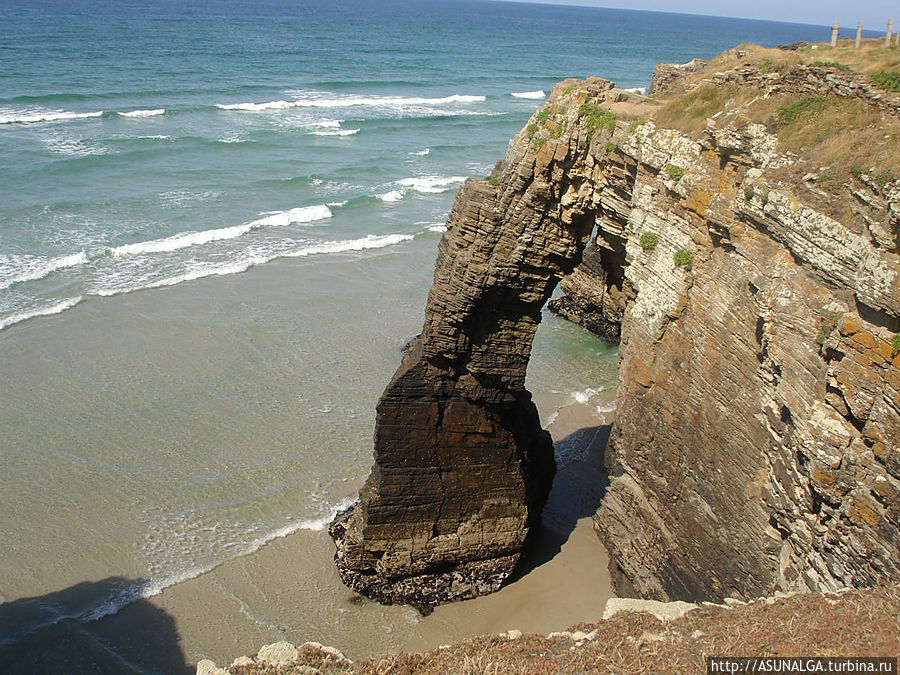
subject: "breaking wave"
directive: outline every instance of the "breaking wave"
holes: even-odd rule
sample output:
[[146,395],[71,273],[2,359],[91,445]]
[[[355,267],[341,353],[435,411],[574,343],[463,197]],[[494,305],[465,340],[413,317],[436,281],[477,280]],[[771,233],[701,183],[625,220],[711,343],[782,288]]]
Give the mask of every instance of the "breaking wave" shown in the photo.
[[510,94],[513,98],[528,99],[542,99],[546,97],[546,93],[542,90],[535,90],[537,91],[521,92],[514,92]]

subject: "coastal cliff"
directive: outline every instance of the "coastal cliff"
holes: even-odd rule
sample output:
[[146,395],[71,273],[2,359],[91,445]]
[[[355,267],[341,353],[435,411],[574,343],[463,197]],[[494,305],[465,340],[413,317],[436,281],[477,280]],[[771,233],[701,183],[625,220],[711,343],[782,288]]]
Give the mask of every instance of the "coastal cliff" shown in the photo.
[[[460,191],[441,244],[424,327],[379,404],[374,469],[355,509],[334,523],[339,570],[350,587],[383,601],[431,605],[495,590],[510,573],[544,501],[553,471],[551,451],[524,386],[524,373],[541,308],[562,276],[565,294],[552,308],[612,340],[621,335],[618,407],[607,454],[611,481],[594,523],[609,552],[618,593],[663,600],[750,597],[786,590],[865,586],[900,573],[900,267],[899,245],[900,184],[889,170],[896,160],[898,98],[833,64],[776,63],[758,51],[734,50],[709,63],[667,71],[668,104],[630,94],[599,78],[563,81],[510,145],[507,157],[485,181],[470,180]],[[809,141],[806,131],[827,129]]]
[[[568,313],[622,320],[618,406],[608,452],[611,481],[594,526],[611,553],[613,575],[619,594],[685,600],[749,597],[779,590],[829,590],[845,586],[867,586],[900,573],[900,389],[898,213],[900,190],[894,176],[875,163],[892,159],[884,148],[896,135],[897,97],[874,88],[865,78],[831,66],[773,65],[738,49],[683,86],[681,97],[647,116],[688,127],[684,112],[704,96],[716,102],[702,128],[689,134],[647,121],[618,122],[592,143],[584,171],[590,170],[597,212],[596,255],[562,284],[568,295],[561,303]],[[814,153],[786,150],[784,139],[804,106],[817,109],[809,124],[838,137],[847,129],[829,129],[828,108],[846,111],[851,129],[847,152],[835,166]],[[853,164],[852,152],[873,132],[881,135],[868,164]],[[767,107],[766,124],[754,123],[754,105]],[[562,86],[547,105],[560,106]],[[589,85],[576,91],[590,100]]]

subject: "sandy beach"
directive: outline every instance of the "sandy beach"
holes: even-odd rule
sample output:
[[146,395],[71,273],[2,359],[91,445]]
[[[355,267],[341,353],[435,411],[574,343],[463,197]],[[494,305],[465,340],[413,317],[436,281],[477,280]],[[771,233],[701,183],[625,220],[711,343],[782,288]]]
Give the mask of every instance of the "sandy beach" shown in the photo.
[[[334,546],[326,531],[302,531],[274,541],[254,554],[233,560],[202,576],[170,588],[147,602],[174,620],[185,659],[190,665],[205,657],[225,665],[238,656],[255,652],[261,645],[283,639],[297,643],[311,640],[338,647],[352,660],[391,652],[425,650],[480,634],[501,632],[511,629],[541,633],[560,630],[578,622],[598,619],[611,592],[606,554],[591,525],[592,504],[603,484],[602,453],[608,431],[604,427],[578,426],[595,422],[576,409],[561,411],[550,430],[565,453],[536,543],[517,578],[494,595],[439,607],[426,618],[409,606],[384,607],[361,597],[343,586],[332,562]],[[132,616],[141,612],[129,608],[98,623],[120,624],[124,632],[142,631]]]
[[301,531],[270,542],[255,553],[226,562],[210,572],[171,587],[156,596],[130,604],[116,614],[91,622],[64,621],[35,635],[4,656],[16,669],[16,662],[65,667],[63,671],[120,672],[125,665],[141,664],[143,669],[189,674],[198,660],[206,658],[228,665],[238,656],[255,653],[261,645],[284,639],[296,643],[316,641],[337,647],[354,660],[400,651],[426,650],[477,635],[517,629],[526,632],[545,633],[599,618],[611,591],[605,550],[593,532],[590,518],[603,487],[602,456],[609,427],[591,427],[592,419],[576,406],[561,410],[550,428],[556,442],[560,466],[541,529],[516,578],[494,595],[439,607],[427,617],[408,606],[382,606],[360,597],[342,585],[332,561],[334,546],[326,531]]

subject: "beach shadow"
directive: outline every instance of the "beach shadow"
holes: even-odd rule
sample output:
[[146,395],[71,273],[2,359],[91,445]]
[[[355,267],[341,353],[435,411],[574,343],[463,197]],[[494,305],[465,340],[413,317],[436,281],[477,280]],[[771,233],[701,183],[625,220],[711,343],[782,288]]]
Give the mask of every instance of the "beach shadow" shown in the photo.
[[19,599],[0,605],[0,670],[5,674],[24,674],[52,673],[59,675],[153,673],[177,675],[191,675],[195,669],[188,664],[181,649],[174,619],[165,612],[139,597],[114,614],[99,616],[127,602],[144,581],[113,577],[97,582],[83,582],[60,591],[41,596]]
[[526,544],[526,548],[516,568],[505,585],[514,583],[538,567],[550,561],[559,553],[580,520],[593,515],[599,507],[609,483],[605,462],[607,444],[610,434],[611,424],[581,429],[554,443],[557,471],[547,503],[542,513],[541,526],[532,531]]

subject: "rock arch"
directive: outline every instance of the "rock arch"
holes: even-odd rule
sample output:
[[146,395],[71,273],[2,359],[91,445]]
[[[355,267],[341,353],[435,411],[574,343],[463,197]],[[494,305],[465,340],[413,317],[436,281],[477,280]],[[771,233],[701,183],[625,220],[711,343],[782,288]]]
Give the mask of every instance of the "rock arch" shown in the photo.
[[[440,245],[422,333],[409,348],[377,406],[374,466],[355,507],[337,518],[330,530],[337,543],[336,562],[345,584],[377,601],[428,606],[496,591],[516,566],[530,528],[538,522],[555,470],[551,438],[541,427],[537,411],[525,386],[526,368],[541,311],[560,279],[574,271],[590,238],[598,210],[588,154],[592,131],[577,127],[580,118],[557,100],[565,89],[558,87],[546,110],[551,111],[542,121],[548,141],[537,142],[534,130],[524,130],[511,142],[506,161],[498,164],[491,180],[469,180],[459,191]],[[588,82],[590,94],[599,99],[612,91],[612,83],[595,78]]]

